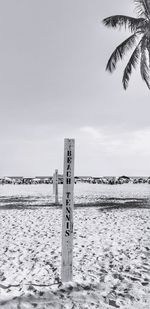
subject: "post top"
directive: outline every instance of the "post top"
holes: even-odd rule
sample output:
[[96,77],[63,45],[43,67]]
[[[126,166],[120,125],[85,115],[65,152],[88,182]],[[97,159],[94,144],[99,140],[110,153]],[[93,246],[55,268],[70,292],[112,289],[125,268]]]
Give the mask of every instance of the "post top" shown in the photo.
[[71,141],[69,142],[75,141],[75,138],[64,138],[64,141]]

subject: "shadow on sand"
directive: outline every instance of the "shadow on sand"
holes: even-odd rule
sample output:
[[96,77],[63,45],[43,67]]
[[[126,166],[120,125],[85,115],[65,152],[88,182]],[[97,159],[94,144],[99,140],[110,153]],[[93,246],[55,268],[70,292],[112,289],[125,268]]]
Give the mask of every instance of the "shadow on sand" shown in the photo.
[[[85,208],[98,207],[100,211],[108,210],[106,211],[108,211],[120,209],[129,209],[133,208],[140,209],[149,209],[150,207],[150,200],[145,198],[146,199],[136,198],[137,199],[131,198],[101,198],[95,202],[80,203],[76,203],[74,204],[75,208]],[[35,202],[32,198],[32,203],[30,202],[30,198],[24,198],[20,197],[22,198],[17,198],[13,199],[9,198],[9,199],[2,198],[0,199],[0,203],[2,203],[0,206],[0,210],[11,210],[15,209],[20,210],[24,210],[26,209],[33,210],[41,208],[53,208],[57,209],[62,207],[62,204],[48,203],[38,204],[36,203],[37,199],[35,199]]]

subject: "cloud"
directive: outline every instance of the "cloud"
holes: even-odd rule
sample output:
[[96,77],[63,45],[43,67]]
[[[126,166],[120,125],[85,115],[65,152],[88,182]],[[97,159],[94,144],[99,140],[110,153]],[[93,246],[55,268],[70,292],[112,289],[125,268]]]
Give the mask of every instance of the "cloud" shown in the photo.
[[97,128],[90,126],[85,126],[80,128],[80,133],[78,133],[77,138],[77,139],[82,140],[83,145],[84,144],[84,140],[87,145],[92,143],[94,145],[98,152],[104,152],[108,154],[106,155],[111,155],[122,156],[120,155],[133,156],[131,157],[138,155],[145,157],[144,156],[150,155],[150,127],[148,127],[142,130],[133,130],[129,132],[127,131],[122,131],[122,128],[117,127],[113,130],[108,127]]
[[103,136],[98,129],[95,128],[91,126],[83,126],[85,127],[81,127],[80,130],[82,132],[87,134],[91,136],[91,138],[98,139],[104,138],[103,137]]
[[144,157],[150,155],[150,127],[146,128],[142,130],[139,130],[135,131],[132,135],[132,139],[133,141],[131,145],[130,146],[131,150],[135,152],[133,153],[136,153],[136,155],[140,155]]

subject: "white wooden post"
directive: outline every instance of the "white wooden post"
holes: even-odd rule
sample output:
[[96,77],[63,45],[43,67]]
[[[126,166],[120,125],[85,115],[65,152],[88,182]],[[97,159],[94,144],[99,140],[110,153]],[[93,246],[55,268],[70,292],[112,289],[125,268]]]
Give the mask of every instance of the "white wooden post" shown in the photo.
[[56,168],[55,173],[55,204],[58,204],[58,171]]
[[53,194],[55,194],[55,172],[53,175]]
[[75,144],[75,140],[73,139],[65,139],[64,142],[64,161],[63,182],[63,198],[62,219],[62,252],[61,273],[61,278],[62,282],[65,282],[72,281],[72,277],[73,257],[73,213],[74,203],[73,199],[74,191],[74,160]]
[[55,196],[55,204],[58,204],[58,170],[56,169],[54,174],[53,175],[53,193]]

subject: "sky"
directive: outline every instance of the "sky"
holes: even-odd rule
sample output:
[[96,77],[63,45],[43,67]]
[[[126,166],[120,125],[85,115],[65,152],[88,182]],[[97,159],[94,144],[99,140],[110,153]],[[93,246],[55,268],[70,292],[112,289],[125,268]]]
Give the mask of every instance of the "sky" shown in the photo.
[[122,73],[129,54],[122,63],[118,63],[117,69],[112,75],[105,71],[107,60],[117,45],[130,34],[124,30],[116,30],[105,28],[101,21],[107,16],[119,14],[135,16],[135,9],[132,0],[121,1],[117,0],[31,0],[6,0],[0,2],[0,131],[0,176],[29,176],[52,175],[56,168],[61,174],[63,170],[63,156],[64,138],[75,138],[75,175],[99,176],[108,175],[150,175],[150,93],[140,76],[139,70],[133,72],[127,91],[122,90]]

